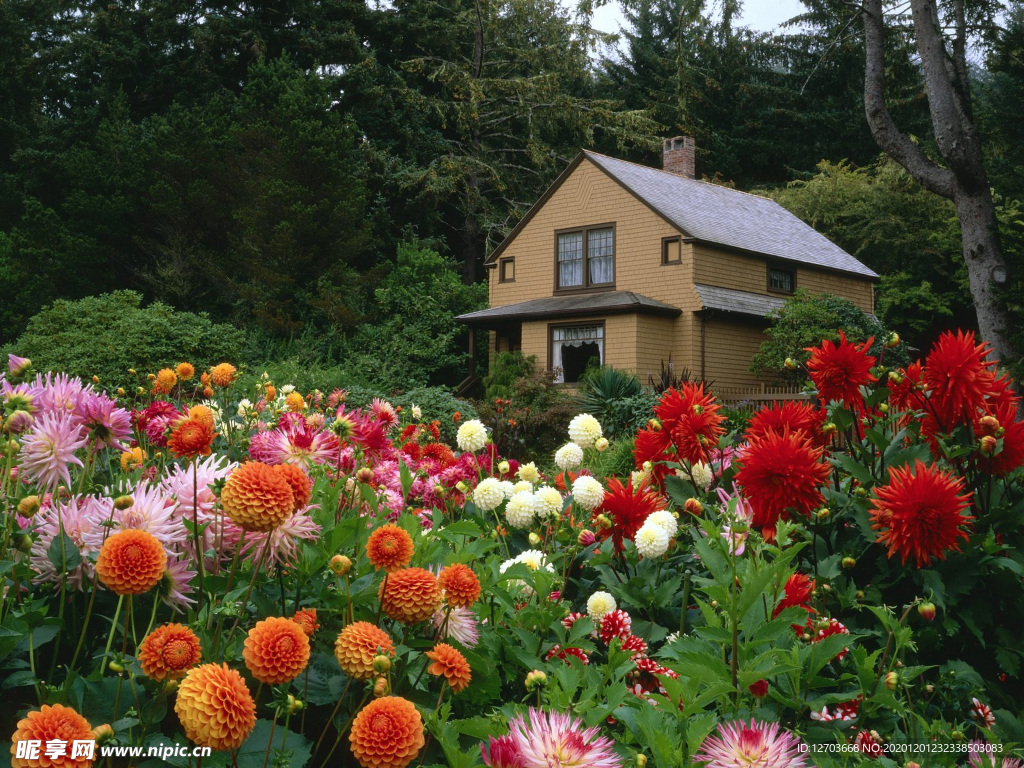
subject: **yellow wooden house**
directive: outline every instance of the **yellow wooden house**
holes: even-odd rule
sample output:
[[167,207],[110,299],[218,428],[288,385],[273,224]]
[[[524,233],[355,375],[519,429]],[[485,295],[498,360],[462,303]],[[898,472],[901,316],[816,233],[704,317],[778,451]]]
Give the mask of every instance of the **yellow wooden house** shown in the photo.
[[749,370],[752,357],[763,341],[768,315],[798,288],[847,298],[870,313],[877,274],[771,199],[694,179],[694,140],[679,136],[664,141],[664,171],[582,150],[488,259],[490,308],[460,316],[461,323],[489,331],[490,353],[519,349],[566,383],[576,382],[592,360],[647,377],[671,358],[677,371],[687,367],[692,375],[713,383],[717,392],[741,394],[761,384]]

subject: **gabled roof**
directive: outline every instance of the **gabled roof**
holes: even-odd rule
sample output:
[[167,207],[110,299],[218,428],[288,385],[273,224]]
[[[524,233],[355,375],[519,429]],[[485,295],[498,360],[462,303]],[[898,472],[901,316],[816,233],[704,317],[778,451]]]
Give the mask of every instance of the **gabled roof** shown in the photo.
[[659,215],[696,242],[701,242],[828,270],[858,275],[870,279],[879,278],[876,273],[774,201],[764,197],[689,178],[585,150],[580,153],[492,254],[489,262],[497,257],[583,159],[587,159]]
[[771,312],[784,306],[785,300],[781,298],[703,284],[694,284],[703,309],[708,309],[731,313],[736,313],[764,318]]
[[483,327],[493,327],[504,322],[537,319],[550,319],[598,314],[643,314],[675,317],[681,314],[680,308],[628,291],[607,291],[602,292],[543,298],[473,312],[457,316],[456,320],[468,325]]

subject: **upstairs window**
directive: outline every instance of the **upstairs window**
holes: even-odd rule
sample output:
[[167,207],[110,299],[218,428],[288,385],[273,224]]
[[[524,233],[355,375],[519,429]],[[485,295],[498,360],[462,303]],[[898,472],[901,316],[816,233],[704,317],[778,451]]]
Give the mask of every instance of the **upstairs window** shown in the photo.
[[515,264],[513,258],[499,259],[499,282],[515,282]]
[[767,287],[769,291],[783,293],[794,293],[795,289],[796,279],[795,272],[790,269],[768,266],[768,283]]
[[662,239],[662,257],[661,262],[663,265],[680,264],[682,260],[681,237],[672,237]]
[[613,226],[605,225],[597,227],[558,233],[556,237],[556,290],[567,290],[605,287],[614,285],[614,264],[615,234]]

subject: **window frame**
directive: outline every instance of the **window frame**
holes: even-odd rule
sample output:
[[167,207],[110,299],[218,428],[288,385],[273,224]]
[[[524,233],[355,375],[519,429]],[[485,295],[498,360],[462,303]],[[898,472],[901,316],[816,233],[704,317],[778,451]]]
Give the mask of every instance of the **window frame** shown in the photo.
[[[679,235],[661,238],[661,266],[677,265],[682,263],[682,250],[683,238]],[[668,247],[670,243],[677,243],[679,247],[679,255],[677,259],[668,260]]]
[[[498,262],[498,283],[515,283],[515,257],[510,257],[508,258],[501,258]],[[510,278],[506,278],[505,273],[505,266],[511,266],[512,275]]]
[[[766,288],[768,292],[785,295],[793,295],[797,289],[797,272],[796,268],[778,264],[768,263],[766,271]],[[787,290],[773,287],[772,282],[772,271],[787,272],[791,277],[791,289]]]
[[[556,329],[587,327],[599,327],[601,331],[601,366],[606,365],[608,336],[606,323],[604,319],[596,320],[575,322],[549,323],[547,327],[547,363],[546,370],[550,372],[555,371],[552,365],[554,354],[554,333]],[[579,381],[571,382],[564,382],[564,367],[562,373],[563,381],[555,382],[554,386],[573,386],[578,385]]]
[[[554,235],[554,269],[553,282],[554,294],[611,291],[615,290],[617,271],[617,229],[615,221],[599,224],[555,230]],[[578,286],[561,287],[559,283],[559,240],[562,235],[580,234],[582,238],[583,250],[583,284]],[[612,247],[612,280],[607,283],[590,283],[590,272],[589,233],[593,231],[611,229]]]

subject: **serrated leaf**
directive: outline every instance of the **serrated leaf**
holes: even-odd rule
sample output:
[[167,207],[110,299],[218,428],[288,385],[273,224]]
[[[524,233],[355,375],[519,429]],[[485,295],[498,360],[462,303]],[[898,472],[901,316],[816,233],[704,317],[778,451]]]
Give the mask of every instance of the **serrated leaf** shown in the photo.
[[80,565],[82,560],[80,551],[77,545],[66,532],[54,537],[48,549],[47,554],[49,560],[54,566],[58,573],[72,571]]

